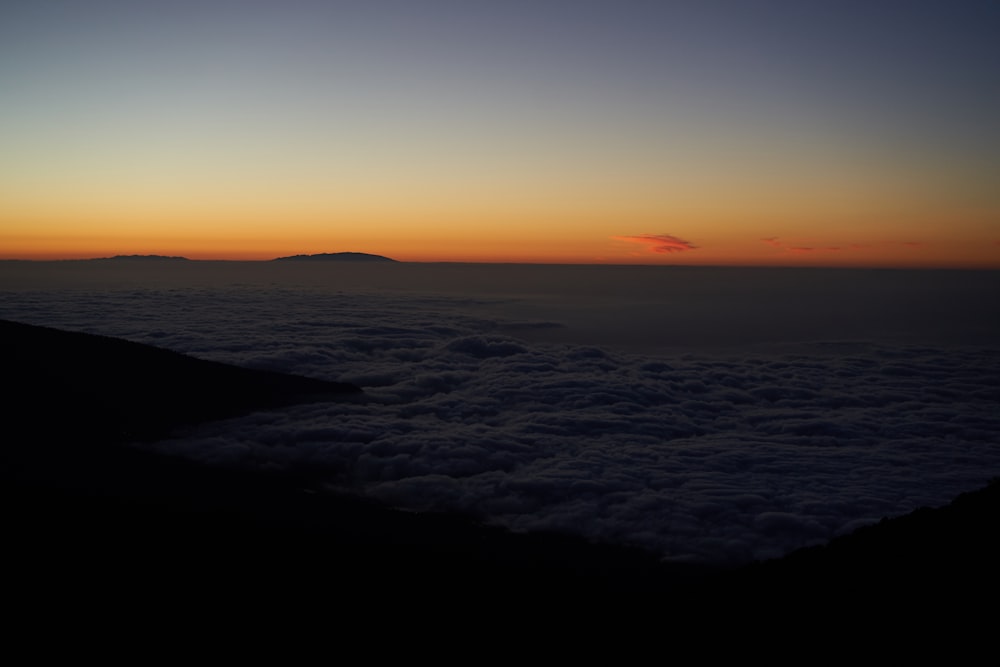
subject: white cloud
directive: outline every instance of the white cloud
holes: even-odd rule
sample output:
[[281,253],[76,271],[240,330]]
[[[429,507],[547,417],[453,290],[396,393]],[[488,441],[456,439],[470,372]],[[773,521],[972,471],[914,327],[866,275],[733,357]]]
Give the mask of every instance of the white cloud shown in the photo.
[[[876,325],[871,339],[800,340],[782,352],[709,347],[628,352],[625,347],[591,345],[586,328],[573,328],[579,311],[572,300],[548,301],[536,328],[527,314],[535,306],[513,297],[480,298],[427,292],[247,287],[209,288],[11,291],[3,295],[0,317],[131,338],[212,359],[363,384],[367,395],[358,401],[296,406],[203,426],[195,435],[157,445],[178,454],[229,465],[306,468],[324,480],[406,508],[471,511],[514,529],[562,529],[600,540],[643,545],[673,559],[739,561],[779,555],[797,547],[821,542],[869,521],[948,501],[957,493],[979,487],[1000,468],[1000,417],[995,410],[1000,373],[999,350],[934,337],[940,330],[928,324],[926,341],[897,341]],[[711,290],[702,290],[701,300],[674,307],[680,321],[706,309],[705,331],[719,325]],[[649,292],[628,308],[615,301],[623,327],[649,307]],[[563,344],[544,340],[547,333],[578,338]],[[669,338],[669,327],[647,332]],[[981,332],[995,324],[985,313]],[[866,301],[859,312],[876,310]]]

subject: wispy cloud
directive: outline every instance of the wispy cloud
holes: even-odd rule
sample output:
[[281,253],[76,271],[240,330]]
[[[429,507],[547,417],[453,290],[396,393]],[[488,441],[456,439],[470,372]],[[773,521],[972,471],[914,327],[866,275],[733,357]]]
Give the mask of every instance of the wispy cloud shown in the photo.
[[615,236],[613,239],[646,245],[650,252],[659,253],[664,253],[681,252],[695,249],[698,247],[690,242],[669,234],[643,234],[631,236]]
[[[839,251],[843,248],[839,246],[818,247],[814,246],[787,246],[776,237],[767,237],[760,240],[773,247],[779,248],[788,252],[799,254],[818,252],[824,252]],[[859,248],[859,245],[853,244],[851,248]]]
[[788,247],[787,250],[794,253],[802,253],[823,252],[838,251],[842,249],[839,247],[810,247]]
[[[798,254],[803,254],[827,252],[862,250],[871,247],[870,245],[856,242],[838,246],[790,245],[777,237],[765,237],[760,239],[761,242],[789,253]],[[894,241],[890,242],[884,242],[878,245],[885,247],[923,248],[926,244],[922,242],[903,242]]]

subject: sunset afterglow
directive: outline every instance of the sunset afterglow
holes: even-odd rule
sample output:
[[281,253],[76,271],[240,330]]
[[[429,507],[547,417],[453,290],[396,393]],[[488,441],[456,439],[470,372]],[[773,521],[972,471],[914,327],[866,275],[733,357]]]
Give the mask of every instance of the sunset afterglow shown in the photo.
[[1000,45],[1000,7],[994,3],[842,3],[448,2],[203,2],[150,3],[98,0],[94,2],[6,3],[0,16],[0,259],[61,259],[133,254],[181,255],[194,259],[267,259],[288,254],[359,251],[410,261],[960,267],[1000,268]]

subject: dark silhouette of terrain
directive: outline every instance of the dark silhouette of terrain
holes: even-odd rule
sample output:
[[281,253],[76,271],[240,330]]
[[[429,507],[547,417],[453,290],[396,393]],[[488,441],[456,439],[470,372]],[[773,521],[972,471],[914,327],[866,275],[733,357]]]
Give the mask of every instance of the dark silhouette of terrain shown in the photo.
[[96,258],[89,261],[135,261],[139,262],[150,261],[190,261],[188,257],[178,256],[150,255],[117,255],[112,257]]
[[159,348],[107,337],[69,332],[0,320],[5,356],[5,382],[14,389],[14,406],[29,431],[25,435],[40,435],[51,441],[63,436],[74,436],[92,446],[160,438],[179,426],[243,413],[255,409],[299,402],[305,397],[360,393],[358,386],[243,368],[198,359]]
[[340,252],[336,253],[305,254],[275,258],[273,261],[298,261],[321,262],[395,262],[398,261],[381,255],[353,252]]
[[340,608],[387,607],[421,615],[432,600],[452,622],[515,613],[519,619],[571,618],[608,628],[748,628],[770,623],[803,632],[835,629],[831,623],[880,623],[887,617],[966,623],[975,599],[995,600],[1000,543],[1000,481],[963,495],[946,507],[919,510],[784,558],[726,572],[696,565],[667,567],[645,552],[553,534],[513,534],[464,516],[399,512],[361,499],[323,492],[310,470],[276,473],[228,470],[152,453],[141,445],[198,422],[299,401],[360,400],[364,392],[352,385],[232,367],[122,340],[0,321],[6,400],[2,451],[3,523],[7,599],[22,608],[43,608],[54,599],[110,599],[122,608],[147,612],[169,601],[201,599],[227,611],[299,608],[305,601],[326,600]]
[[247,578],[252,578],[254,595],[282,597],[297,585],[335,592],[341,600],[391,594],[463,597],[470,603],[516,592],[559,599],[581,590],[588,596],[659,584],[657,559],[641,551],[588,545],[581,539],[555,535],[514,535],[464,517],[394,511],[364,500],[315,492],[316,482],[308,470],[268,474],[209,467],[143,450],[140,442],[162,438],[173,430],[202,421],[305,400],[357,400],[361,391],[355,386],[229,366],[123,340],[0,321],[5,357],[4,383],[12,395],[2,451],[8,555],[39,577],[32,587],[87,590],[100,580],[102,594],[128,592],[138,582],[161,593],[206,586],[226,588],[233,596]]

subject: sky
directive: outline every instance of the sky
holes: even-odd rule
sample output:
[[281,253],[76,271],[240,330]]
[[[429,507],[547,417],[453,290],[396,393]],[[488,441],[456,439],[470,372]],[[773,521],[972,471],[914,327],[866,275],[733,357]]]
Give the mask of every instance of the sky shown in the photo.
[[0,258],[54,259],[132,254],[181,255],[197,259],[267,259],[282,255],[345,251],[370,252],[408,261],[1000,267],[1000,4],[993,1],[934,2],[917,0],[639,2],[627,0],[448,1],[178,0],[170,3],[115,0],[29,2],[12,0],[0,8]]

